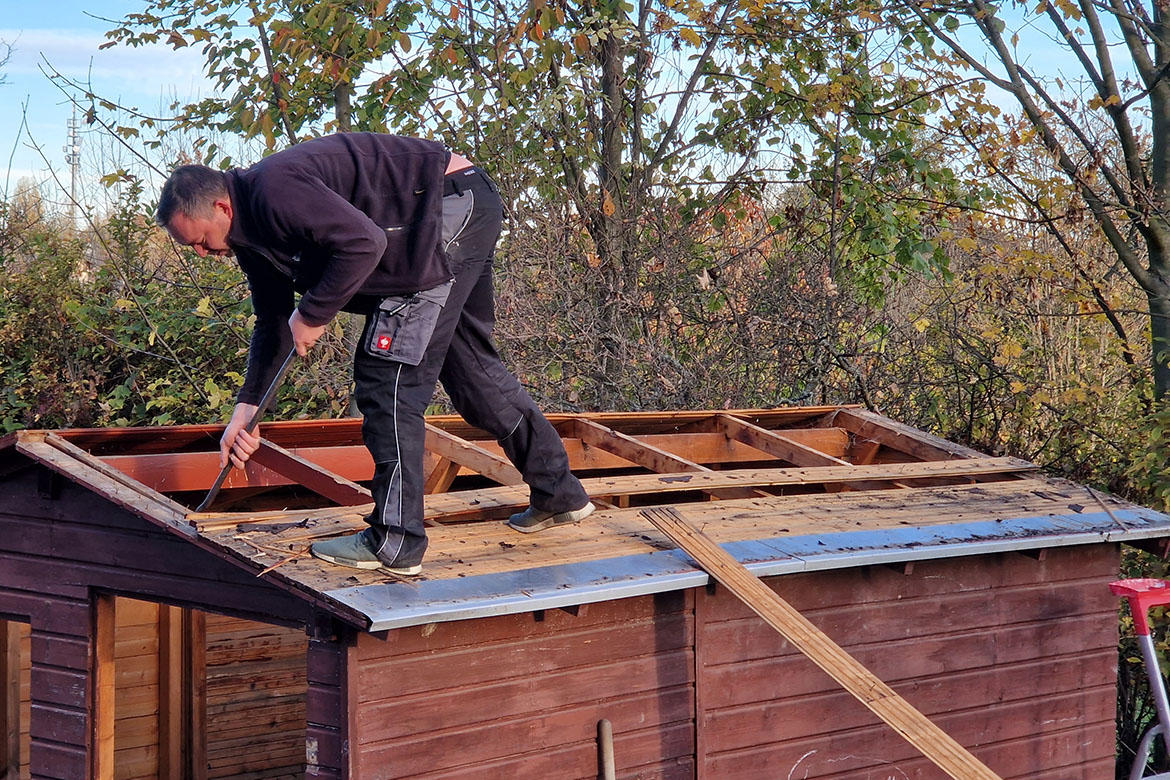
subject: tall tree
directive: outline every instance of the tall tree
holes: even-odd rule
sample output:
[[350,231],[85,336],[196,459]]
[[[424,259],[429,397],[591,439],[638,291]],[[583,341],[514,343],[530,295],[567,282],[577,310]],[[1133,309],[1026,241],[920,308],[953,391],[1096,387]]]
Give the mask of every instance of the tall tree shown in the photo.
[[[1164,400],[1170,392],[1170,227],[1166,199],[1170,183],[1170,37],[1162,4],[1140,0],[1062,0],[1031,5],[1020,1],[994,5],[984,0],[913,2],[891,8],[901,14],[900,24],[916,33],[929,54],[937,44],[952,62],[1010,96],[1048,153],[1052,167],[1069,183],[1072,192],[1087,208],[1120,262],[1144,292],[1149,306],[1154,394]],[[975,125],[998,110],[979,90],[969,90],[958,98],[958,124]],[[1058,65],[1052,57],[1028,57],[1032,44],[1019,45],[1021,36],[1046,42],[1065,52]],[[991,166],[1008,183],[1026,184],[1011,169]],[[997,153],[980,138],[980,153],[986,159]],[[1050,227],[1059,232],[1059,215],[1044,215]]]
[[[384,105],[389,126],[415,132],[436,129],[473,146],[481,158],[511,161],[506,189],[517,199],[534,198],[580,223],[584,240],[581,250],[597,265],[598,284],[578,293],[592,296],[604,332],[627,333],[638,318],[630,306],[662,246],[690,236],[701,266],[702,242],[724,227],[729,216],[742,215],[745,202],[802,183],[827,207],[832,227],[822,239],[843,277],[864,269],[871,282],[891,268],[937,264],[944,259],[928,238],[939,222],[937,210],[928,213],[923,195],[951,186],[945,166],[924,163],[921,117],[932,105],[921,84],[896,74],[890,48],[872,20],[859,19],[854,0],[808,0],[790,4],[684,0],[495,0],[488,2],[425,0],[414,54],[396,56],[360,101],[371,114]],[[625,355],[598,355],[609,373],[620,372]],[[782,230],[788,218],[777,215],[772,228]]]
[[[647,298],[642,289],[664,246],[685,247],[689,273],[708,281],[719,273],[710,245],[731,218],[743,217],[745,204],[780,200],[780,192],[803,186],[811,197],[772,219],[771,230],[781,230],[801,213],[826,213],[827,228],[815,238],[824,246],[832,273],[876,288],[887,271],[941,264],[945,258],[931,239],[946,215],[929,204],[953,185],[945,165],[925,157],[922,116],[937,106],[921,83],[896,72],[891,41],[861,0],[808,0],[787,4],[725,0],[396,0],[145,0],[147,8],[110,33],[111,43],[202,45],[208,69],[223,93],[182,108],[173,126],[191,130],[205,125],[264,138],[269,149],[327,129],[382,130],[439,137],[494,168],[518,220],[551,213],[578,230],[568,246],[589,282],[576,291],[599,320],[597,358],[602,376],[619,376],[630,357],[625,350],[645,337]],[[208,161],[220,151],[204,145]]]
[[[409,46],[409,39],[403,31],[414,17],[413,6],[403,2],[390,9],[388,0],[348,2],[333,0],[146,0],[143,12],[128,14],[120,26],[108,32],[106,47],[119,44],[133,46],[164,42],[175,48],[200,46],[217,93],[181,107],[166,121],[148,120],[149,126],[161,132],[196,132],[209,126],[249,138],[260,137],[271,150],[323,130],[378,129],[354,121],[352,101],[355,87],[370,67],[397,45]],[[222,158],[218,149],[208,149],[208,161]]]

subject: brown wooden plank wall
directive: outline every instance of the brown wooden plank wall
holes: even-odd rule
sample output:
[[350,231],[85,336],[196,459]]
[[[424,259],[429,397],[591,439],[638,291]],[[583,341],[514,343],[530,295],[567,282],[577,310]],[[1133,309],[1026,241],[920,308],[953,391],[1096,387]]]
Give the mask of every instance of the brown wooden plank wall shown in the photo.
[[19,716],[20,720],[19,727],[20,761],[19,777],[23,780],[29,776],[30,713],[31,699],[31,630],[28,625],[21,623],[12,623],[11,625],[17,635],[19,644]]
[[91,595],[94,589],[193,606],[203,605],[242,617],[255,617],[290,624],[309,624],[312,614],[311,605],[111,504],[83,488],[36,467],[12,473],[0,482],[0,618],[8,616],[31,624],[30,775],[35,780],[76,780],[90,775],[90,673],[94,619]]
[[305,713],[307,637],[305,631],[209,614],[206,620],[206,734],[208,778],[237,778],[241,780],[259,780],[263,778],[303,778],[305,774],[306,717]]
[[[1096,780],[1113,774],[1117,603],[1106,586],[1119,570],[1116,545],[1048,549],[1043,561],[1015,553],[916,563],[910,573],[881,566],[770,579],[777,592],[1004,778],[1040,780]],[[701,592],[696,600],[700,780],[771,780],[788,777],[858,780],[890,777],[941,780],[946,776],[842,690],[728,592],[719,588],[713,596]]]
[[159,776],[158,714],[159,710],[159,609],[158,604],[120,597],[115,604],[115,780],[148,780]]
[[[50,525],[0,513],[0,613],[30,625],[29,653],[28,760],[29,777],[35,780],[75,780],[89,775],[90,759],[87,747],[90,725],[88,714],[90,691],[89,674],[92,645],[92,616],[88,588],[54,577],[50,567],[42,568],[35,552],[50,547]],[[35,496],[36,479],[19,486],[23,494],[14,502],[1,495],[5,488],[12,488],[15,482],[0,483],[1,506],[29,506],[29,491]]]
[[575,615],[559,610],[415,627],[388,632],[385,639],[359,634],[350,689],[355,722],[351,740],[359,780],[410,778],[417,780],[592,780],[598,776],[597,722],[606,718],[613,723],[619,776],[658,780],[694,778],[692,595],[682,592],[590,605]]

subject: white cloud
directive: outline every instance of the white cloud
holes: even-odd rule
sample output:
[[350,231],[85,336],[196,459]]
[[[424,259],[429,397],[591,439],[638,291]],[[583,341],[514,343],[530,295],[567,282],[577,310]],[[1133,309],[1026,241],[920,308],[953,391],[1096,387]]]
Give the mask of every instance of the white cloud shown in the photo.
[[[50,66],[70,80],[88,85],[101,98],[151,114],[164,113],[164,107],[175,100],[187,101],[211,94],[213,89],[203,76],[203,59],[198,49],[175,49],[159,44],[135,48],[119,45],[103,50],[99,48],[106,40],[101,30],[65,29],[19,29],[14,26],[0,29],[0,40],[13,45],[12,57],[0,71],[5,80],[0,89],[0,159],[11,171],[7,177],[11,183],[26,175],[43,180],[47,164],[64,170],[63,153],[67,123],[72,109],[67,96],[44,76]],[[31,148],[30,138],[41,146],[41,153]]]
[[98,48],[107,41],[100,32],[62,29],[36,29],[28,30],[0,29],[0,38],[13,46],[12,56],[4,70],[11,81],[41,77],[42,70],[50,66],[68,78],[82,82],[91,80],[99,94],[102,88],[151,96],[173,92],[183,96],[209,91],[209,85],[202,77],[203,60],[199,51],[187,48],[175,50],[164,44],[154,44],[136,48],[120,45],[103,50]]

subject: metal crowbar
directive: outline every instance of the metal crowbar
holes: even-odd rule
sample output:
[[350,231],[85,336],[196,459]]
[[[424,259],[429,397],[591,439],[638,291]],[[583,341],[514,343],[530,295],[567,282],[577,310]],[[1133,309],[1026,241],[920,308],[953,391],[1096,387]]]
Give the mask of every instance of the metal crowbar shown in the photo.
[[[279,387],[297,354],[295,345],[290,351],[258,405],[257,409],[247,424],[245,429],[249,432],[254,432],[268,407],[272,402]],[[222,468],[207,495],[195,511],[200,512],[206,511],[215,499],[233,466],[229,456],[228,463]]]

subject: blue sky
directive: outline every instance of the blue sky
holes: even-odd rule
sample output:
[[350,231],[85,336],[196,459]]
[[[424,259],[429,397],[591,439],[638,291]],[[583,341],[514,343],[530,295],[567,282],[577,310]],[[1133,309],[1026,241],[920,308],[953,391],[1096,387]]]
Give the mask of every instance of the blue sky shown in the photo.
[[[46,61],[68,78],[91,82],[97,94],[150,111],[177,97],[185,100],[207,90],[201,77],[202,62],[198,52],[186,49],[176,52],[163,45],[135,49],[119,46],[99,51],[106,30],[115,26],[102,18],[116,20],[143,7],[141,0],[0,0],[0,38],[13,46],[13,53],[3,71],[6,80],[0,87],[0,158],[7,173],[0,181],[11,193],[20,178],[31,177],[39,182],[49,178],[49,166],[30,145],[32,141],[41,146],[51,167],[63,171],[68,119],[71,111],[67,97],[42,74]],[[92,157],[93,147],[83,149],[83,158]],[[27,128],[21,132],[21,119],[27,119]],[[83,148],[87,144],[83,125]]]
[[[162,44],[134,49],[122,45],[99,51],[105,32],[126,14],[143,10],[145,0],[0,0],[0,39],[14,46],[12,56],[2,71],[6,83],[0,84],[0,160],[6,171],[0,179],[0,197],[11,192],[22,177],[41,182],[50,179],[50,167],[63,173],[66,126],[71,110],[68,100],[42,73],[47,63],[71,79],[91,82],[97,95],[153,113],[176,99],[187,101],[208,93],[210,88],[202,77],[203,63],[198,50],[186,48],[175,51]],[[1074,74],[1077,69],[1064,49],[1023,26],[1021,48],[1031,65],[1054,74],[1068,64]],[[87,139],[83,125],[83,168],[88,183],[115,166],[97,156],[100,147],[96,138]],[[992,99],[1013,111],[1013,102],[992,92]],[[30,146],[34,142],[42,148],[44,157]],[[22,119],[27,119],[27,128],[21,130]]]

